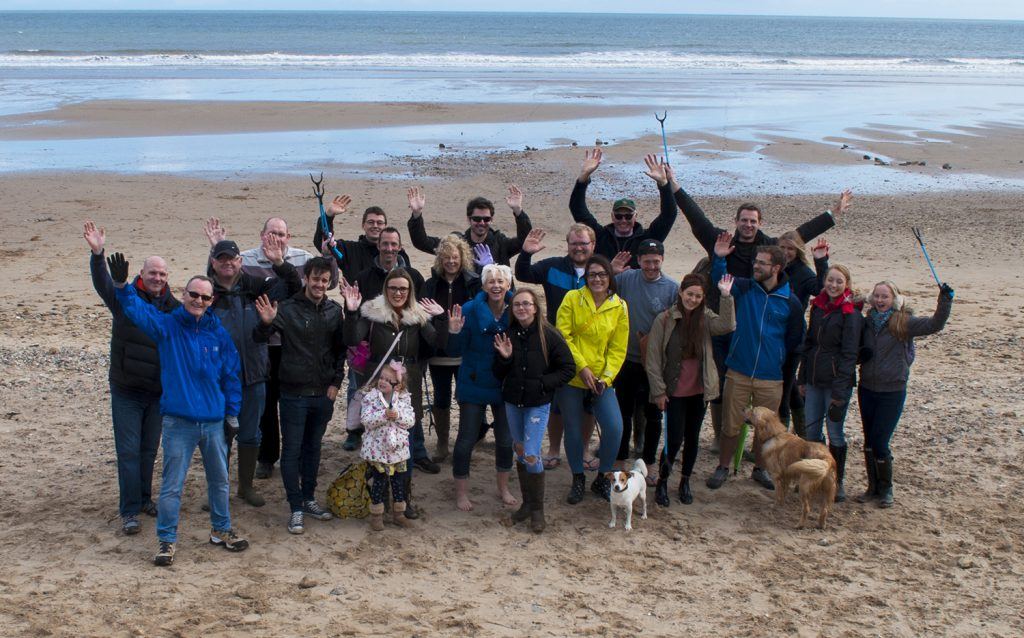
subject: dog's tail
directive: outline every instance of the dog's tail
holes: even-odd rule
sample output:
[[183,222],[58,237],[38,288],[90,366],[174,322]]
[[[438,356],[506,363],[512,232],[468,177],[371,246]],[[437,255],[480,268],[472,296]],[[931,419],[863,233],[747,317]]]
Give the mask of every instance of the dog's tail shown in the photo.
[[639,471],[642,476],[646,478],[648,474],[647,466],[643,460],[638,458],[634,464],[633,471]]
[[802,493],[817,490],[829,496],[830,503],[837,488],[837,475],[834,461],[830,457],[828,460],[814,459],[803,459],[793,463],[786,468],[785,475],[791,479],[797,479]]
[[830,467],[829,463],[823,460],[817,459],[803,459],[788,466],[785,471],[786,477],[799,479],[805,475],[809,478],[821,480],[829,473]]

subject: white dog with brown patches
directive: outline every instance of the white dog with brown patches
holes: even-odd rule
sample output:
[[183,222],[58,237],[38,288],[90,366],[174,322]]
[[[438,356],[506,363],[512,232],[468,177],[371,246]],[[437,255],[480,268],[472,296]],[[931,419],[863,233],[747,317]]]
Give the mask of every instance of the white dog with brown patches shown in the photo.
[[611,520],[608,526],[613,529],[616,525],[616,508],[621,508],[625,510],[625,523],[624,528],[627,532],[632,530],[631,522],[634,502],[639,498],[642,503],[641,519],[647,519],[646,490],[646,479],[648,472],[643,459],[637,459],[631,472],[617,471],[605,474],[611,483],[610,496]]

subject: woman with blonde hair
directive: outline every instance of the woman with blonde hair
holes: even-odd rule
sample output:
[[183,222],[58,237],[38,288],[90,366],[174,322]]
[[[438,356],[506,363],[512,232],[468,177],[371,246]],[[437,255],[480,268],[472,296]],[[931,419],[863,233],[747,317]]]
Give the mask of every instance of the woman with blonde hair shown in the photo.
[[858,396],[865,441],[864,453],[868,482],[867,491],[856,500],[863,502],[877,499],[879,508],[890,508],[893,504],[893,463],[890,442],[902,414],[911,365],[915,357],[914,338],[934,334],[942,330],[950,315],[954,292],[948,284],[942,284],[939,289],[937,308],[933,316],[914,318],[896,284],[884,280],[874,286],[864,328]]
[[[472,249],[462,237],[453,233],[441,239],[437,248],[431,276],[424,284],[421,290],[421,297],[437,302],[446,313],[456,306],[461,306],[475,297],[480,291],[480,277],[475,273]],[[448,352],[446,348],[437,348],[428,362],[433,392],[433,404],[431,412],[437,437],[434,460],[439,463],[448,457],[453,387],[462,359]]]

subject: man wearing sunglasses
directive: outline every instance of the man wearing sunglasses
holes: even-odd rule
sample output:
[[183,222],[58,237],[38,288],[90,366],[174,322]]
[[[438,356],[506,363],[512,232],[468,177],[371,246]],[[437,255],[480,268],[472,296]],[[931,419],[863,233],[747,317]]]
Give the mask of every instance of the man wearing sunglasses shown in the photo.
[[660,196],[660,213],[647,229],[640,223],[634,199],[622,198],[615,200],[612,206],[611,223],[602,226],[589,210],[586,201],[586,192],[593,174],[601,164],[603,157],[602,149],[598,147],[587,152],[570,198],[569,209],[575,222],[585,224],[594,230],[596,237],[595,254],[603,255],[611,261],[621,253],[629,254],[628,267],[638,268],[636,250],[645,240],[654,239],[664,243],[677,217],[677,209],[663,166],[654,155],[646,155],[645,160],[648,169],[645,173],[657,183]]
[[[477,270],[478,275],[484,266],[490,263],[505,265],[511,265],[511,258],[520,253],[522,245],[532,228],[531,220],[522,208],[523,192],[514,184],[509,184],[506,198],[506,202],[510,208],[516,223],[516,235],[513,239],[492,227],[495,212],[494,203],[483,197],[477,197],[469,201],[466,206],[466,216],[470,226],[461,236],[473,247]],[[408,227],[413,245],[418,249],[434,255],[440,242],[440,237],[429,236],[426,231],[423,216],[425,197],[421,187],[408,188],[407,194],[411,216],[408,222]]]
[[[109,379],[114,440],[116,453],[119,491],[119,510],[125,535],[135,535],[142,530],[138,518],[141,512],[154,517],[158,511],[152,499],[152,474],[161,434],[159,403],[161,394],[160,359],[156,344],[143,331],[127,318],[115,293],[115,285],[104,258],[105,230],[96,226],[92,221],[85,221],[83,236],[91,249],[90,268],[94,288],[112,314]],[[158,256],[151,256],[144,261],[142,268],[131,284],[140,299],[162,312],[169,312],[181,305],[173,296],[167,284],[168,274],[165,260]]]
[[211,523],[210,543],[234,552],[246,550],[250,544],[232,529],[229,509],[228,444],[225,429],[237,429],[242,397],[239,355],[230,336],[210,308],[214,298],[214,282],[205,276],[193,276],[186,285],[183,305],[166,314],[142,300],[135,286],[126,286],[128,263],[119,252],[108,260],[117,298],[127,318],[156,343],[160,357],[163,470],[157,520],[158,551],[153,562],[159,566],[170,566],[174,560],[182,490],[195,449],[199,447],[204,463]]

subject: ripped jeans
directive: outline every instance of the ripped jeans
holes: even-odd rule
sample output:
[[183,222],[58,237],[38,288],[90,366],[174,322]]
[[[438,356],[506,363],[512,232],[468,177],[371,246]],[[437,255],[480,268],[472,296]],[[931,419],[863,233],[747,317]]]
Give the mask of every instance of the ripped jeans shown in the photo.
[[516,453],[517,460],[526,466],[527,472],[532,473],[542,473],[544,469],[541,453],[550,412],[551,404],[547,404],[540,406],[521,408],[506,402],[504,405],[514,450],[522,446],[523,454]]

